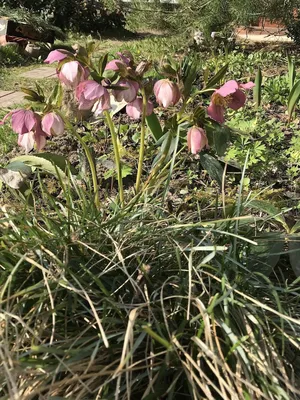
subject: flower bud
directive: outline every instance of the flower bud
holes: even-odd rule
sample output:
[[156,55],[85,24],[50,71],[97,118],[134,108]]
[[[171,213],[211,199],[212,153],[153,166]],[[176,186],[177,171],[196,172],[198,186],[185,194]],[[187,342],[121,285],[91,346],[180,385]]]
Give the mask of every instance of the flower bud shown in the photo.
[[140,62],[136,68],[135,72],[137,76],[143,76],[148,70],[150,66],[150,63],[147,61],[144,61]]
[[195,126],[191,128],[190,128],[187,135],[188,148],[191,152],[192,154],[196,154],[201,151],[204,147],[208,145],[208,142],[207,137],[205,131],[201,128]]
[[59,79],[66,85],[72,87],[76,87],[81,81],[85,80],[88,73],[88,71],[84,69],[78,61],[71,61],[64,64],[63,65],[59,73]]
[[47,134],[53,136],[58,136],[63,134],[64,132],[64,123],[63,119],[59,115],[54,112],[50,112],[50,113],[45,114],[43,118],[42,117],[41,126],[43,131]]
[[171,105],[173,106],[174,105],[179,101],[180,97],[180,93],[178,85],[174,83],[167,79],[162,79],[155,83],[154,88],[154,93],[156,97],[157,102],[162,106],[166,108]]

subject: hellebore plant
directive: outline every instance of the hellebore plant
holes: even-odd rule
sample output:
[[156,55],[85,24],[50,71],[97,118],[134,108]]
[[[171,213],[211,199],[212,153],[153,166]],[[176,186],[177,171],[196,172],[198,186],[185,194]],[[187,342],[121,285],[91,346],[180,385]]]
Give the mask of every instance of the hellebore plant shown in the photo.
[[[77,47],[76,55],[64,50],[53,50],[44,62],[49,63],[58,62],[57,71],[59,81],[48,99],[44,94],[41,88],[37,86],[37,91],[24,89],[28,99],[40,104],[39,111],[32,108],[11,111],[0,123],[3,123],[11,115],[13,129],[19,136],[18,143],[28,152],[35,148],[39,151],[45,147],[47,137],[61,135],[67,130],[71,131],[82,145],[90,166],[95,196],[95,204],[99,206],[98,184],[95,164],[88,145],[73,126],[72,122],[65,119],[61,111],[63,88],[73,91],[78,110],[90,110],[95,118],[104,117],[110,132],[114,153],[119,191],[120,205],[124,206],[124,194],[122,176],[122,170],[117,131],[110,112],[112,96],[118,102],[126,103],[126,113],[132,119],[141,119],[139,154],[135,191],[138,194],[156,180],[172,149],[171,145],[175,140],[178,145],[182,129],[187,131],[187,144],[190,152],[195,155],[214,144],[206,133],[206,128],[214,129],[215,120],[222,125],[225,121],[224,114],[227,107],[236,110],[245,105],[246,97],[244,91],[252,88],[254,83],[241,84],[232,80],[215,90],[214,85],[222,79],[226,71],[218,74],[213,86],[199,91],[193,89],[193,84],[197,75],[197,64],[185,57],[179,64],[168,60],[162,63],[160,73],[164,78],[155,81],[145,75],[152,64],[145,60],[136,65],[130,53],[117,53],[118,58],[108,61],[107,55],[103,56],[96,65],[92,59],[93,44],[89,44],[87,49]],[[147,125],[157,143],[162,143],[160,152],[146,182],[142,185],[142,175],[144,159]],[[198,95],[209,91],[213,92],[207,114],[203,106],[199,105],[193,108],[191,104],[199,103]],[[167,110],[165,125],[163,129],[154,110],[154,98],[160,107]]]

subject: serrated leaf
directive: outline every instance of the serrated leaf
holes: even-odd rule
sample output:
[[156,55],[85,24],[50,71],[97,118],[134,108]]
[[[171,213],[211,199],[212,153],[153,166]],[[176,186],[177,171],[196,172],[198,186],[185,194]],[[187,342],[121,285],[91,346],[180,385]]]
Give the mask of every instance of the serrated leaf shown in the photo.
[[222,184],[223,169],[219,161],[210,155],[206,153],[200,153],[200,162],[202,166],[208,173],[210,177],[214,180],[221,186]]
[[288,110],[289,122],[292,118],[292,115],[296,106],[297,103],[300,97],[300,81],[296,82],[292,89],[288,98]]
[[25,155],[16,157],[11,161],[20,161],[27,165],[32,166],[30,167],[35,167],[45,172],[47,172],[57,177],[58,177],[64,181],[68,181],[68,177],[66,173],[69,167],[71,168],[67,160],[62,156],[50,153],[41,153],[43,154],[31,155]]
[[159,121],[155,113],[153,112],[151,115],[146,117],[146,121],[147,125],[151,132],[155,140],[157,141],[162,138],[163,134],[163,130],[162,129]]
[[208,82],[206,86],[206,89],[211,88],[218,84],[224,77],[228,69],[228,64],[225,64]]

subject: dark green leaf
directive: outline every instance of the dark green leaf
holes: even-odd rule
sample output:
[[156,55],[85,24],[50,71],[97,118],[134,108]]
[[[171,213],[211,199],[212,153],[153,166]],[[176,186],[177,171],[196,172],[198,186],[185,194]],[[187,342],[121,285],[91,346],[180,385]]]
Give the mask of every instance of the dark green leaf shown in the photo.
[[214,146],[218,156],[220,157],[224,156],[231,138],[231,130],[230,128],[226,126],[222,126],[218,124],[214,124],[206,126],[205,127],[210,146]]
[[252,272],[258,272],[263,274],[269,276],[278,263],[280,258],[281,254],[284,254],[284,238],[280,237],[275,233],[274,238],[264,239],[265,238],[259,239],[261,238],[256,239],[257,245],[255,246],[251,246],[251,251],[247,258],[247,268]]
[[22,92],[23,92],[28,95],[28,97],[24,97],[30,99],[30,98],[34,99],[31,101],[37,101],[42,102],[44,101],[44,97],[39,95],[38,93],[30,89],[28,89],[23,87],[21,88]]
[[72,173],[76,171],[70,166],[68,161],[62,156],[50,153],[40,153],[42,154],[30,155],[25,155],[14,158],[12,161],[20,161],[25,164],[34,167],[38,168],[45,172],[47,172],[53,175],[58,176],[63,180],[67,181],[68,177],[66,173],[69,169]]
[[222,183],[223,169],[219,161],[210,155],[206,153],[200,153],[200,162],[202,166],[208,173],[213,180],[215,180],[221,187]]
[[157,141],[163,136],[163,132],[159,121],[155,113],[153,112],[151,115],[146,117],[146,122],[152,134],[156,141]]

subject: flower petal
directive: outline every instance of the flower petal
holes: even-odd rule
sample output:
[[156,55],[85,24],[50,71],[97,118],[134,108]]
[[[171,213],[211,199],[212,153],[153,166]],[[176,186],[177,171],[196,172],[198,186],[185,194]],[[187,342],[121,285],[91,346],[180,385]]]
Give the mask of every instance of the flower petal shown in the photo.
[[51,64],[55,62],[58,62],[68,57],[73,56],[73,54],[72,53],[67,51],[68,50],[54,50],[49,53],[47,58],[43,61],[46,63]]
[[217,105],[216,105],[212,102],[211,102],[207,110],[208,115],[214,120],[220,123],[221,124],[225,122],[224,113],[225,110],[224,107]]
[[112,93],[117,101],[120,102],[124,100],[128,103],[130,103],[136,98],[138,90],[139,90],[139,83],[131,80],[129,80],[122,79],[118,81],[117,86],[123,87],[126,89],[120,90],[113,90]]
[[222,97],[226,97],[231,94],[235,92],[239,87],[238,83],[234,80],[231,80],[225,83],[225,84],[215,91],[215,92],[220,94]]
[[101,85],[94,81],[90,80],[91,81],[86,81],[85,87],[83,91],[84,96],[86,100],[95,100],[100,98],[104,93],[104,89]]
[[110,60],[112,61],[108,62],[105,68],[105,70],[109,70],[118,71],[122,66],[125,67],[127,66],[121,61],[122,60],[116,59],[114,60]]
[[237,90],[236,92],[231,95],[231,100],[228,104],[228,107],[234,110],[237,110],[244,106],[244,105],[246,101],[246,95],[241,90]]
[[133,119],[139,119],[141,115],[142,111],[142,100],[141,97],[126,105],[126,112],[129,117]]
[[255,85],[253,82],[249,81],[248,83],[244,84],[239,84],[239,87],[243,89],[248,90],[252,89]]
[[35,140],[34,137],[35,133],[31,131],[31,132],[26,133],[22,134],[19,134],[18,139],[18,145],[24,148],[26,152],[27,153],[33,149]]
[[54,135],[55,136],[62,135],[64,132],[64,123],[62,118],[57,114],[53,112],[50,112],[45,115],[42,119],[41,124],[42,129],[46,134],[50,136]]
[[12,113],[12,128],[16,133],[20,134],[24,134],[30,132],[33,128],[36,123],[35,117],[33,112],[30,110],[24,110],[20,109],[22,110],[17,110]]

